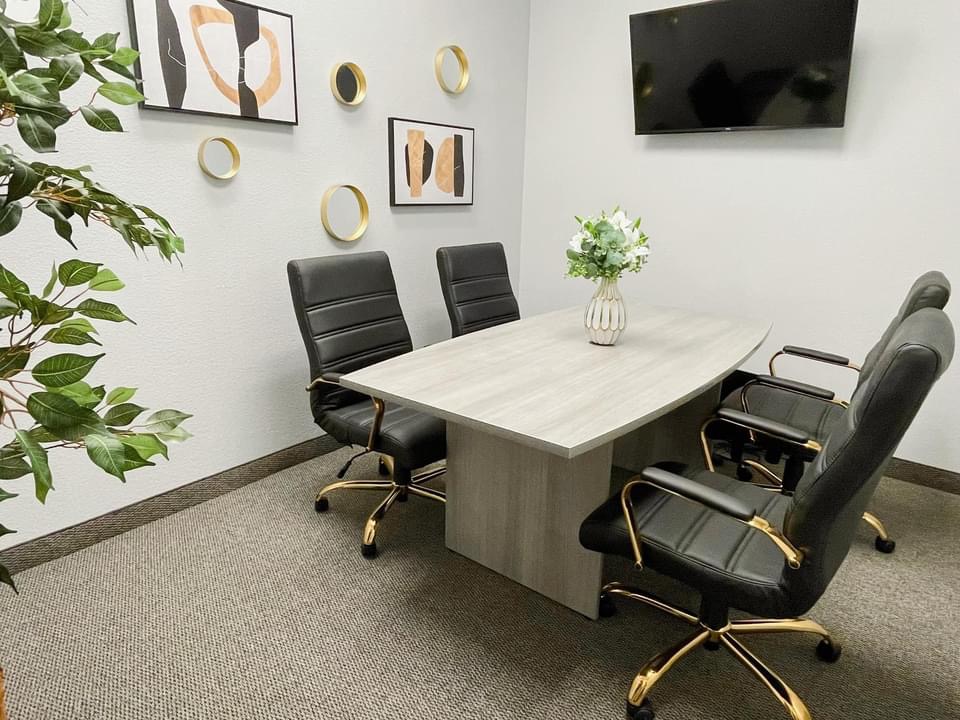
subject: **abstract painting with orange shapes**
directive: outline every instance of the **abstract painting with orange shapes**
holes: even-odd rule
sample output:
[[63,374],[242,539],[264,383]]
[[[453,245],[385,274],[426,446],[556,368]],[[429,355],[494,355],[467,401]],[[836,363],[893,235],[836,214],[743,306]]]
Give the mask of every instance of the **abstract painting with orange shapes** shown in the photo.
[[233,0],[130,0],[131,35],[140,54],[138,73],[143,82],[144,107],[251,119],[291,124],[298,123],[293,24],[292,15]]
[[390,201],[392,206],[415,205],[473,205],[474,145],[474,130],[469,128],[389,117]]

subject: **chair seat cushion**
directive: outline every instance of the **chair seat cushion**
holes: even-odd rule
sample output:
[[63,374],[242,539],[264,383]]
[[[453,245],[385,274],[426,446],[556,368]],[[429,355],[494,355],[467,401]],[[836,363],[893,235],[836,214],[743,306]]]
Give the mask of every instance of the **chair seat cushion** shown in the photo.
[[[399,465],[409,470],[421,468],[443,459],[446,454],[445,421],[405,407],[388,403],[375,447],[376,451],[392,456]],[[365,446],[368,441],[371,426],[375,416],[375,409],[370,399],[334,410],[326,411],[321,417],[319,424],[323,429],[340,442]]]
[[[764,617],[789,616],[793,609],[781,579],[787,567],[783,554],[763,533],[701,505],[641,484],[633,489],[632,494],[644,566],[674,578],[708,595],[722,597],[732,607]],[[580,530],[580,543],[590,550],[634,559],[619,492],[592,513],[583,523]],[[702,471],[686,474],[697,481],[743,500],[757,508],[757,514],[779,528],[791,503],[791,498],[715,473]]]
[[[749,413],[791,426],[810,434],[811,439],[821,442],[829,435],[831,429],[844,412],[844,408],[838,404],[760,384],[753,384],[747,388],[746,395]],[[737,389],[724,399],[722,407],[743,410],[741,399],[741,389]]]

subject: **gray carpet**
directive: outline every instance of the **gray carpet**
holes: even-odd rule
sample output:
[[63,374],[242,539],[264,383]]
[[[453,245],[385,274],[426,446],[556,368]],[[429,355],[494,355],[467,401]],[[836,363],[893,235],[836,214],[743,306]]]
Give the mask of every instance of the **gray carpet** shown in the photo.
[[[0,659],[7,673],[10,720],[303,720],[311,718],[620,718],[627,684],[644,660],[689,632],[686,626],[641,606],[627,606],[613,619],[593,623],[444,549],[441,506],[414,498],[392,510],[380,533],[381,556],[373,562],[360,558],[358,540],[362,520],[376,502],[375,494],[347,493],[333,497],[331,513],[317,517],[312,508],[313,494],[350,452],[342,450],[281,472],[234,492],[19,575],[22,596],[0,595]],[[896,718],[923,720],[960,717],[960,561],[960,496],[885,480],[874,505],[900,541],[895,556],[876,554],[866,527],[835,583],[812,614],[844,639],[845,653],[836,666],[814,659],[815,639],[797,635],[756,638],[747,643],[804,697],[817,720]],[[697,652],[660,683],[653,696],[662,720],[754,720],[787,717],[770,695],[727,654]],[[636,581],[669,598],[693,603],[682,587],[647,572]],[[373,461],[361,461],[352,474],[374,474]],[[623,578],[629,570],[611,565],[611,576]]]

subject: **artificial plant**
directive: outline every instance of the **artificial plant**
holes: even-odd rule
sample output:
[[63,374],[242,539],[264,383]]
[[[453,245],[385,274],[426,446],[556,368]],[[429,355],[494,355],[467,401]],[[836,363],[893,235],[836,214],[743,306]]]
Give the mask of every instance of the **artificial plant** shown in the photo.
[[[0,146],[0,458],[0,503],[17,496],[7,486],[32,477],[36,497],[42,504],[54,485],[50,451],[83,450],[95,465],[123,481],[127,472],[156,464],[151,459],[167,455],[167,443],[190,437],[180,424],[190,416],[177,410],[161,410],[141,419],[148,410],[132,402],[135,388],[93,385],[87,380],[103,356],[96,327],[97,322],[132,322],[117,305],[100,298],[125,287],[115,274],[98,262],[75,259],[53,264],[47,285],[36,292],[5,263],[24,212],[35,210],[49,218],[57,235],[76,250],[73,232],[79,226],[102,225],[117,233],[136,256],[153,248],[168,262],[183,252],[183,241],[164,218],[146,206],[130,203],[92,181],[89,166],[70,168],[28,160],[7,144]],[[136,104],[143,99],[132,69],[139,53],[117,45],[119,33],[105,33],[91,40],[73,29],[67,0],[40,0],[37,19],[20,23],[7,14],[7,0],[0,0],[0,126],[16,131],[24,144],[37,153],[55,153],[58,130],[78,116],[97,132],[123,132],[117,114],[94,103]],[[91,99],[78,107],[67,106],[60,93],[89,83]],[[16,589],[9,571],[0,564],[0,581]],[[14,532],[0,523],[0,535]]]

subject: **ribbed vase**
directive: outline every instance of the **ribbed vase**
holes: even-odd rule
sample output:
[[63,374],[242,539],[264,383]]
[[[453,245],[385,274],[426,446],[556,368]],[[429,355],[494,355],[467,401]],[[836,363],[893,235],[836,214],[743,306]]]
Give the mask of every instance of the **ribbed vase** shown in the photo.
[[584,321],[585,328],[590,342],[597,345],[608,346],[616,344],[626,327],[627,317],[626,308],[616,278],[602,278],[596,291],[585,312]]

